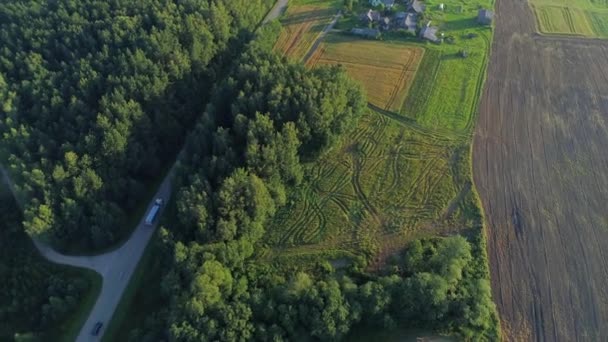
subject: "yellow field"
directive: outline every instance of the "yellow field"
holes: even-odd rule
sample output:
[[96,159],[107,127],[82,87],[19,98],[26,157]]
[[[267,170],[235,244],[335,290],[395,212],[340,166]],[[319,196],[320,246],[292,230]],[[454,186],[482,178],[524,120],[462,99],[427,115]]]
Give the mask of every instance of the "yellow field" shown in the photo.
[[324,42],[308,62],[308,66],[323,65],[343,65],[351,77],[360,82],[366,90],[368,101],[373,105],[381,109],[395,112],[399,112],[404,102],[421,60],[424,53],[424,48],[392,44],[376,41],[335,37]]
[[311,47],[318,35],[329,22],[335,13],[333,9],[316,5],[304,5],[300,6],[290,6],[287,11],[285,17],[281,22],[283,29],[275,45],[275,51],[279,51],[286,56],[299,61],[303,58]]
[[587,15],[584,10],[566,7],[548,6],[533,6],[538,20],[540,32],[575,35],[594,36],[594,31],[589,21]]

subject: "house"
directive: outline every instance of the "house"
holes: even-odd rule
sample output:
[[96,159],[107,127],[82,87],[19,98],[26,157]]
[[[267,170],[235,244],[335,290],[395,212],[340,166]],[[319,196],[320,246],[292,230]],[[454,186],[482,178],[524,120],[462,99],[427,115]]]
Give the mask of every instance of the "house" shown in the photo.
[[417,18],[416,14],[412,13],[402,12],[400,12],[395,15],[394,20],[396,24],[397,27],[405,29],[410,32],[414,33],[415,34],[417,26]]
[[389,17],[384,17],[381,22],[382,24],[382,29],[388,31],[390,28],[390,23],[391,21]]
[[380,31],[378,29],[362,28],[353,28],[351,31],[352,34],[369,38],[377,39],[380,35]]
[[420,38],[428,40],[435,43],[441,42],[439,41],[441,40],[437,37],[438,27],[436,27],[430,26],[431,22],[430,21],[421,29],[420,34]]
[[382,0],[383,5],[384,3],[385,8],[390,9],[394,6],[395,2],[395,0]]
[[419,13],[417,14],[424,12],[425,8],[425,4],[424,6],[421,1],[417,0],[411,0],[409,5],[408,7],[408,11],[416,13]]
[[367,23],[380,22],[382,18],[382,17],[379,11],[375,11],[370,9],[369,11],[361,16],[361,20],[367,22]]
[[404,12],[398,12],[394,15],[394,19],[397,21],[405,19],[408,13]]
[[482,9],[480,10],[479,10],[477,19],[478,23],[482,24],[483,25],[491,25],[493,20],[494,14],[492,11],[486,9]]

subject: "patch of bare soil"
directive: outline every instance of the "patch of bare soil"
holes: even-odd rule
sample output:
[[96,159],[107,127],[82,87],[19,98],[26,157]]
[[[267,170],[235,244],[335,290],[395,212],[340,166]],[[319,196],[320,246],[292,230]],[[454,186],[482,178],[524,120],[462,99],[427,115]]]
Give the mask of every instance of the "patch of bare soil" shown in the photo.
[[526,1],[497,0],[497,24],[486,86],[482,99],[474,144],[474,178],[485,209],[488,227],[488,245],[494,298],[498,306],[505,339],[515,341],[608,341],[608,215],[608,41],[545,37],[535,34],[534,18]]

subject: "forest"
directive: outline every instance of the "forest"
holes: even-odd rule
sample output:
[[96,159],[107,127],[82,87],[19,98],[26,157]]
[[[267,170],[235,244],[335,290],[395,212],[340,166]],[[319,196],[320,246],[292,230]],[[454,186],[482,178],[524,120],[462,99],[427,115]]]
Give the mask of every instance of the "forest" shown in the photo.
[[5,341],[17,338],[20,333],[23,337],[35,335],[47,340],[55,339],[65,319],[75,312],[88,291],[93,287],[91,272],[85,274],[80,270],[55,265],[45,261],[39,256],[32,242],[24,232],[21,224],[22,218],[14,199],[5,185],[0,184],[0,215],[2,222],[0,233],[0,282],[2,286],[0,293],[0,340]]
[[273,2],[269,0],[188,0],[172,1],[150,0],[134,1],[66,0],[52,1],[23,0],[0,3],[0,35],[3,43],[0,49],[0,103],[1,161],[17,184],[20,199],[24,204],[24,228],[30,236],[48,236],[57,248],[67,251],[76,245],[82,250],[107,247],[131,231],[126,224],[129,215],[141,201],[146,186],[162,175],[164,166],[173,160],[181,147],[187,131],[208,99],[209,90],[254,29]]

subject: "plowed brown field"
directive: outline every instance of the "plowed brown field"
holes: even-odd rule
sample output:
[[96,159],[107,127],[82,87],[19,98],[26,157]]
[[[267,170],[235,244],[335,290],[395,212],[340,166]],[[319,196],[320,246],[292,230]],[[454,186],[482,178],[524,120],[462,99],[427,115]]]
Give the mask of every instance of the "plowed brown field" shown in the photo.
[[485,210],[488,227],[488,249],[491,265],[493,293],[499,309],[505,339],[511,341],[608,341],[608,41],[540,36],[535,33],[534,17],[526,1],[497,0],[497,24],[490,65],[474,141],[474,176]]

